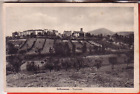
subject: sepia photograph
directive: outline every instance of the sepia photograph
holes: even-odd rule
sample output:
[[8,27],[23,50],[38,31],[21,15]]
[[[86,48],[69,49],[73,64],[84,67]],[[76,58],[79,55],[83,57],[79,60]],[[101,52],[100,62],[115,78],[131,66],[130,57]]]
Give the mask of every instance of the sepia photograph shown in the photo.
[[21,92],[24,90],[30,91],[49,92],[116,92],[138,92],[139,86],[138,87],[139,82],[138,41],[138,16],[137,12],[138,12],[137,4],[132,3],[130,4],[88,4],[78,3],[80,4],[72,3],[63,3],[37,4],[17,3],[15,4],[9,3],[3,5],[4,13],[4,38],[5,42],[4,47],[5,57],[4,55],[5,60],[4,65],[5,87],[7,91]]

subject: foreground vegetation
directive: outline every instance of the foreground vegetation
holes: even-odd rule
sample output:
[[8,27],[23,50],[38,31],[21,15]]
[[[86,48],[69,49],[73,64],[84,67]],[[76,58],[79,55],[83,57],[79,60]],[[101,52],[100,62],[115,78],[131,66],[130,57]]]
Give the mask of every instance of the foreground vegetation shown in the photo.
[[7,86],[12,87],[130,87],[130,88],[134,86],[133,81],[134,83],[133,76],[133,64],[130,64],[130,65],[127,69],[125,64],[119,64],[121,65],[116,65],[114,70],[112,71],[111,67],[110,65],[106,66],[102,66],[101,68],[97,70],[95,67],[91,68],[92,67],[87,67],[83,68],[78,71],[72,70],[74,69],[68,69],[70,70],[66,71],[63,69],[59,71],[53,70],[51,72],[48,70],[41,71],[35,74],[31,72],[23,71],[18,73],[12,74],[7,75]]

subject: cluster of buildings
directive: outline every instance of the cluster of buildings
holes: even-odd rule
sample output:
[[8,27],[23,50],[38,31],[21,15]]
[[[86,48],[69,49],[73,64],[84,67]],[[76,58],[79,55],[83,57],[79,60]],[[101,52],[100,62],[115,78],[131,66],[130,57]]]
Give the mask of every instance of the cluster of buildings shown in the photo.
[[69,37],[84,37],[84,35],[83,28],[80,28],[80,31],[72,31],[74,32],[70,31],[64,31],[63,34],[61,34],[57,31],[59,30],[44,29],[33,29],[35,30],[31,29],[33,30],[28,30],[21,32],[14,32],[12,33],[12,37],[17,38],[32,37],[39,36],[39,37],[43,36],[41,37],[46,36],[57,36],[66,38]]
[[12,33],[12,37],[19,37],[23,38],[21,37],[32,36],[39,36],[52,35],[58,35],[58,31],[57,30],[43,29],[33,29],[35,30],[32,29],[30,30],[26,30],[22,32],[14,32]]
[[[63,34],[64,37],[71,37],[69,36],[77,37],[84,37],[84,36],[83,28],[80,28],[80,31],[72,31],[74,32],[70,31],[64,31]],[[82,36],[82,35],[83,35],[83,36]]]

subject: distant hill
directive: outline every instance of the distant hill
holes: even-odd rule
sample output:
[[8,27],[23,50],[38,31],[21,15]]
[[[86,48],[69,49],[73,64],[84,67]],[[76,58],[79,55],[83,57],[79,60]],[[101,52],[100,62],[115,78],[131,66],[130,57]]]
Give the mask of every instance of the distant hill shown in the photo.
[[132,31],[128,32],[128,31],[124,32],[117,32],[118,35],[125,35],[125,36],[130,34],[134,34],[134,32]]
[[114,34],[114,32],[105,28],[101,28],[99,29],[93,30],[88,32],[88,33],[96,35],[101,34],[106,35],[110,35]]

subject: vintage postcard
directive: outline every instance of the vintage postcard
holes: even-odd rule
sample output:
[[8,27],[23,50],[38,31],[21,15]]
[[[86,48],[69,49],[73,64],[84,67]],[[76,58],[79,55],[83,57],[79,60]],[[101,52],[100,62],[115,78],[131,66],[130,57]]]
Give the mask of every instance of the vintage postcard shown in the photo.
[[4,72],[5,92],[50,92],[57,93],[55,92],[87,93],[126,93],[139,92],[139,50],[138,46],[139,42],[138,29],[138,4],[132,3],[127,4],[125,3],[121,4],[105,3],[33,3],[4,3],[3,6],[3,18],[4,48],[5,58],[4,65]]

